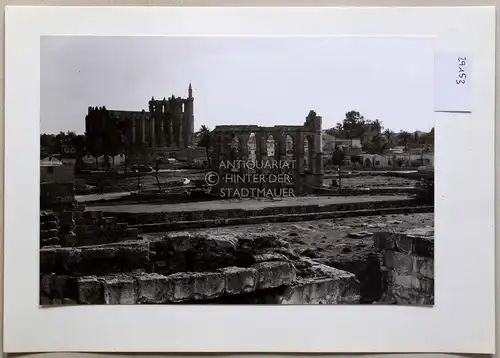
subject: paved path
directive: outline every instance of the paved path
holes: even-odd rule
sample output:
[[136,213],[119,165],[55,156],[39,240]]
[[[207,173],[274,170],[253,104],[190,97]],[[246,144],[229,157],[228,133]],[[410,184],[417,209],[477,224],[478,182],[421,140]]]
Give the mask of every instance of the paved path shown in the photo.
[[132,193],[130,192],[116,192],[112,193],[96,194],[80,195],[76,195],[75,198],[77,201],[83,203],[96,201],[116,199],[128,196]]
[[102,211],[118,213],[120,212],[139,213],[172,212],[207,210],[243,209],[248,210],[256,210],[268,207],[299,206],[300,205],[318,205],[323,206],[333,204],[339,204],[363,202],[372,202],[389,201],[411,199],[405,195],[381,195],[379,196],[357,196],[335,197],[303,197],[289,198],[278,200],[259,200],[251,199],[206,201],[202,202],[195,202],[171,204],[139,204],[94,206],[85,208],[88,211]]

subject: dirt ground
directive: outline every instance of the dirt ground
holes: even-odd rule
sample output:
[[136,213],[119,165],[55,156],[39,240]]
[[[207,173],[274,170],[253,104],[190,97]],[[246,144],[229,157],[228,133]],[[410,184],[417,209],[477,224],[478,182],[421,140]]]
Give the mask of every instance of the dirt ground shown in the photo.
[[[220,228],[202,229],[197,231],[220,234],[276,232],[284,239],[290,242],[293,248],[304,255],[321,260],[330,258],[340,253],[350,253],[373,246],[373,238],[369,233],[388,230],[403,231],[419,227],[434,227],[434,213],[422,213],[420,214],[403,214],[332,219],[291,223],[274,223],[255,225],[245,225]],[[349,234],[362,232],[366,230],[368,236],[362,238],[350,237]],[[142,235],[146,237],[153,237],[164,236],[164,233]]]

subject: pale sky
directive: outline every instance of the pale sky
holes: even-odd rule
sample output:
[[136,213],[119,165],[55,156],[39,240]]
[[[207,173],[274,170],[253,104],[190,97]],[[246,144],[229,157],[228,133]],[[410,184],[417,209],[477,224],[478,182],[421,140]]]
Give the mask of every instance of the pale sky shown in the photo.
[[288,124],[301,125],[312,108],[323,118],[323,129],[331,128],[343,119],[346,112],[356,110],[369,119],[382,121],[384,127],[394,130],[427,131],[433,127],[433,54],[430,39],[418,38],[248,37],[108,37],[86,36],[50,36],[41,38],[41,129],[43,133],[56,133],[60,131],[84,132],[86,115],[88,106],[105,106],[109,109],[126,110],[148,110],[148,102],[152,97],[187,96],[188,83],[192,82],[196,131],[202,124],[212,128],[217,125],[248,124],[268,126]]

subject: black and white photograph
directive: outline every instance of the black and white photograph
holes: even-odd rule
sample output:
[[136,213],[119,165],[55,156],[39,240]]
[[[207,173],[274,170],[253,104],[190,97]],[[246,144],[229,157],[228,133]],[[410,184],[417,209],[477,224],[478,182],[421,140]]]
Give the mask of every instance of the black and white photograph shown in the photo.
[[427,38],[383,37],[299,37],[40,36],[40,305],[229,304],[356,305],[360,304],[434,306],[434,173],[433,54]]

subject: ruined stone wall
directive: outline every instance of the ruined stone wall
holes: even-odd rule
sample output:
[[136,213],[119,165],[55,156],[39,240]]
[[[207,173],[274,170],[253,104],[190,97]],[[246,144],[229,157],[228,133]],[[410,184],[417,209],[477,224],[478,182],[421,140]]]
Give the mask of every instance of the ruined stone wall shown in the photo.
[[323,205],[305,205],[264,207],[257,209],[235,209],[213,210],[207,210],[167,212],[145,212],[141,213],[113,212],[111,206],[109,212],[104,213],[105,216],[116,216],[120,222],[126,222],[132,225],[194,221],[211,220],[222,220],[238,218],[245,218],[269,216],[302,214],[311,213],[323,213],[337,211],[346,211],[370,209],[412,206],[417,206],[419,201],[408,199],[404,200],[394,199],[396,200],[354,202]]
[[40,252],[41,273],[40,280],[40,304],[80,303],[85,304],[240,303],[295,304],[342,304],[359,302],[359,283],[351,273],[326,266],[295,254],[288,244],[273,234],[243,236],[179,233],[169,235],[163,239],[132,241],[96,247],[66,248],[42,248]]
[[103,211],[79,211],[47,212],[40,212],[40,243],[41,247],[52,246],[58,246],[67,247],[104,244],[126,240],[138,239],[138,228],[129,228],[127,223],[123,223],[117,222],[117,218],[112,216],[103,216]]
[[[300,195],[308,193],[313,193],[315,189],[322,187],[323,181],[323,167],[321,137],[321,130],[322,118],[311,110],[302,126],[283,126],[263,127],[252,125],[217,126],[212,132],[212,138],[213,148],[211,161],[212,169],[218,173],[220,178],[229,173],[234,174],[289,174],[292,180],[291,186],[294,190],[294,195]],[[250,188],[280,188],[284,186],[279,183],[270,183],[262,181],[255,183],[241,182],[237,185],[220,180],[213,188],[213,192],[220,193],[222,189],[229,187]],[[233,163],[237,161],[261,163],[270,163],[274,162],[281,163],[288,162],[292,164],[291,168],[275,168],[236,168],[238,169],[224,167],[224,163]],[[287,149],[291,141],[292,150]],[[306,143],[307,151],[303,148]],[[254,156],[250,155],[254,150]]]
[[434,236],[433,229],[425,228],[411,230],[403,233],[378,232],[374,236],[374,246],[381,251],[383,262],[383,269],[385,273],[383,285],[384,285],[385,295],[384,301],[393,302],[399,304],[419,304],[434,305]]

